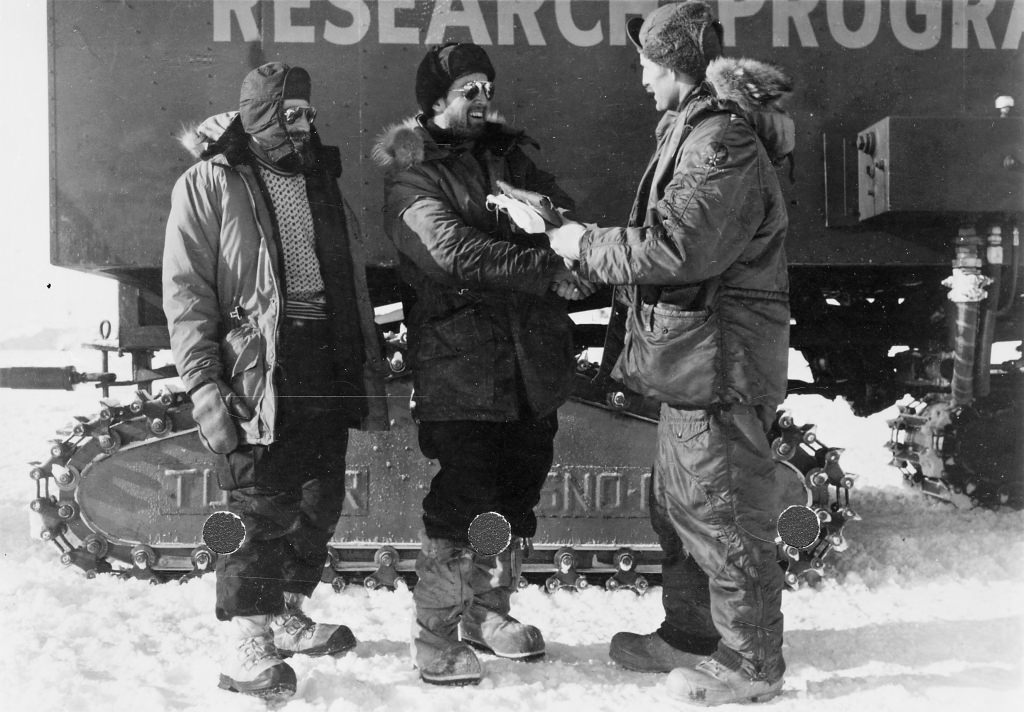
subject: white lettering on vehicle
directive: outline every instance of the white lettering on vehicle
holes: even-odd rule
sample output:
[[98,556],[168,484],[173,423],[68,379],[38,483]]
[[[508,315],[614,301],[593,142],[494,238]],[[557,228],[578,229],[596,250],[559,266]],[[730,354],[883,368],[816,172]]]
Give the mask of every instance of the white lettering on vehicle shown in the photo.
[[[330,0],[331,5],[347,13],[351,20],[350,24],[343,26],[332,23],[329,19],[325,21],[324,34],[324,40],[329,43],[339,45],[347,45],[356,44],[366,36],[372,21],[370,8],[364,0]],[[417,35],[413,29],[413,40]]]
[[213,38],[215,42],[229,42],[233,40],[231,18],[236,18],[243,42],[253,42],[261,37],[254,10],[259,0],[220,0],[213,3]]
[[415,0],[390,0],[379,3],[379,41],[383,44],[419,44],[420,28],[406,26],[399,26],[396,19],[396,15],[399,10],[410,10],[415,8]]
[[858,28],[852,29],[847,26],[844,11],[846,3],[838,2],[830,2],[826,4],[828,24],[832,35],[838,44],[847,49],[861,49],[871,44],[877,36],[881,25],[882,9],[881,3],[876,2],[863,3],[864,17]]
[[293,10],[300,9],[309,9],[311,0],[277,0],[273,3],[274,11],[274,38],[276,42],[285,43],[313,43],[315,39],[315,30],[313,26],[293,25]]
[[462,0],[462,10],[455,9],[455,4],[459,0],[436,0],[424,43],[430,45],[443,43],[445,39],[445,32],[448,27],[462,26],[469,29],[472,42],[479,45],[488,45],[492,44],[478,0]]
[[796,29],[801,45],[805,47],[818,47],[818,42],[810,22],[810,14],[817,4],[817,0],[790,0],[786,2],[772,2],[772,35],[774,47],[787,47],[791,46],[789,31],[791,25]]
[[563,36],[572,44],[585,47],[597,45],[603,41],[603,32],[600,22],[595,23],[591,28],[584,30],[577,26],[573,18],[571,1],[563,3],[555,3],[555,13],[557,25]]
[[915,14],[925,17],[925,28],[919,32],[913,31],[910,26],[908,0],[891,0],[890,9],[891,26],[896,39],[904,46],[913,50],[926,50],[937,46],[941,38],[941,29],[942,9],[941,5],[930,0],[914,0],[915,8]]
[[1001,49],[1006,50],[1017,50],[1020,46],[1021,37],[1024,36],[1024,3],[1017,0],[1014,3]]
[[[544,46],[557,37],[577,47],[626,45],[625,22],[630,16],[643,16],[659,6],[658,0],[609,0],[603,4],[607,11],[594,18],[594,0],[436,0],[432,3],[412,0],[270,0],[271,11],[260,13],[260,0],[213,0],[213,41],[218,42],[255,42],[267,36],[277,43],[313,43],[319,40],[335,45],[351,45],[370,40],[383,44],[433,45],[449,39],[452,30],[480,44]],[[830,41],[845,49],[865,49],[880,39],[891,38],[910,51],[927,51],[944,43],[952,49],[1019,50],[1024,32],[1024,0],[718,0],[717,9],[726,48],[739,45],[741,38],[770,33],[772,47],[817,47]],[[1004,28],[1005,7],[1012,3]]]
[[517,18],[528,45],[535,46],[547,45],[536,14],[545,0],[520,0],[516,2],[498,3],[498,45],[515,45],[515,28]]

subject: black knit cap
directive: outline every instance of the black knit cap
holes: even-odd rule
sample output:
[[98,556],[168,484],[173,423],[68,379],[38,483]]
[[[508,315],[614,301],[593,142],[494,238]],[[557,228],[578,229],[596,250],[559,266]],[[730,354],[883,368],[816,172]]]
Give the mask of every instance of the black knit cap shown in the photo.
[[239,110],[244,130],[250,134],[259,134],[277,122],[277,112],[285,99],[300,99],[309,102],[311,94],[311,77],[305,69],[278,62],[271,62],[257,67],[248,73],[242,83],[239,104]]
[[433,103],[446,95],[453,81],[464,75],[480,72],[492,82],[496,73],[487,53],[476,44],[451,42],[433,47],[427,53],[418,67],[416,78],[416,99],[423,113],[428,117],[433,115]]
[[635,17],[627,21],[627,35],[644,56],[651,61],[686,75],[698,82],[703,81],[708,63],[722,55],[723,32],[710,7],[704,0],[683,0],[660,6],[643,18]]

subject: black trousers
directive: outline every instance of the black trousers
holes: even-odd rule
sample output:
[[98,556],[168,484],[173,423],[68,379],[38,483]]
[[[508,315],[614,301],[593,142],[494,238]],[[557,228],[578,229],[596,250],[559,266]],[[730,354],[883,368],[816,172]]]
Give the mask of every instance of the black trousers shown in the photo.
[[303,327],[290,323],[281,333],[277,381],[279,398],[276,440],[270,445],[243,445],[226,457],[230,481],[226,483],[230,510],[241,517],[247,533],[242,546],[233,554],[218,557],[216,564],[216,616],[223,621],[233,617],[281,613],[285,591],[310,596],[320,579],[330,542],[340,517],[345,496],[345,457],[348,440],[348,416],[336,401],[321,395],[329,392],[334,372],[326,324],[306,322]]
[[553,443],[558,427],[556,413],[541,418],[508,422],[461,421],[420,422],[419,427],[419,444],[424,456],[439,460],[440,469],[432,480],[429,492],[423,501],[423,520],[427,537],[467,542],[469,525],[476,516],[487,511],[497,511],[510,521],[513,536],[534,537],[538,522],[533,511],[540,498],[540,493],[553,461]]

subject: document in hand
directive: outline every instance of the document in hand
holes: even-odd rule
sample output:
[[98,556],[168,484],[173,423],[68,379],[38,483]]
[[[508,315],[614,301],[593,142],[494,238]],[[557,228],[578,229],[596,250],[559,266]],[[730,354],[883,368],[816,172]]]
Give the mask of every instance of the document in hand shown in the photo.
[[561,225],[563,221],[560,213],[556,210],[548,197],[536,192],[516,188],[502,181],[496,181],[501,193],[487,196],[486,203],[488,208],[505,213],[524,232],[532,234],[542,233],[551,227]]

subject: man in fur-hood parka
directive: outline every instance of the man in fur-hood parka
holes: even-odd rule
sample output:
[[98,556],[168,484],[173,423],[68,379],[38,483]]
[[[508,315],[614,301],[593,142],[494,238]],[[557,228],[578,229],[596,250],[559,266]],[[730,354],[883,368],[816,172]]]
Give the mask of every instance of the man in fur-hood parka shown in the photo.
[[[428,50],[417,71],[416,95],[422,114],[384,132],[374,154],[387,172],[384,225],[399,254],[401,275],[413,295],[405,301],[409,351],[414,377],[413,408],[422,454],[438,460],[439,469],[423,502],[424,544],[416,563],[414,661],[424,682],[435,684],[479,683],[483,670],[467,641],[507,658],[520,659],[544,655],[544,641],[540,631],[507,616],[523,540],[533,537],[538,522],[533,511],[552,462],[557,409],[569,394],[574,368],[572,339],[565,301],[551,290],[570,276],[563,260],[549,248],[545,236],[514,233],[507,218],[488,209],[486,195],[498,192],[498,181],[543,193],[564,209],[573,205],[551,176],[537,168],[525,151],[537,145],[522,133],[506,126],[489,113],[496,72],[484,50],[476,45],[451,43]],[[509,521],[514,544],[497,556],[485,556],[469,549],[468,529],[475,516],[496,511]]]
[[681,692],[689,703],[708,705],[767,699],[778,693],[783,683],[781,591],[784,583],[774,544],[779,491],[766,433],[786,392],[789,318],[787,267],[784,244],[788,224],[785,203],[774,164],[793,151],[793,123],[777,104],[790,89],[789,79],[778,69],[753,60],[721,58],[721,29],[704,0],[667,4],[627,24],[628,35],[640,52],[644,86],[664,114],[656,132],[657,147],[642,177],[627,226],[607,228],[570,223],[548,231],[554,250],[574,261],[585,279],[618,286],[602,369],[633,390],[662,401],[651,493],[651,522],[662,544],[665,620],[656,632],[647,635],[621,632],[611,640],[610,658],[627,668],[648,672],[673,672],[670,688]]
[[296,673],[281,659],[289,654],[342,655],[357,643],[350,629],[342,625],[315,623],[302,612],[302,603],[317,586],[345,496],[345,458],[349,428],[386,429],[382,365],[360,250],[358,228],[338,189],[339,150],[322,145],[313,126],[316,111],[310,104],[310,78],[304,69],[275,62],[251,70],[242,85],[238,111],[211,117],[191,133],[189,144],[200,159],[174,185],[163,254],[163,300],[175,365],[194,405],[193,414],[202,443],[225,459],[218,473],[220,489],[228,491],[228,507],[245,526],[245,538],[235,552],[221,552],[216,561],[216,615],[224,624],[226,640],[220,687],[265,698],[292,695]]

